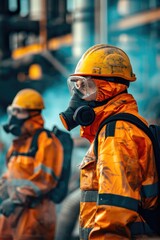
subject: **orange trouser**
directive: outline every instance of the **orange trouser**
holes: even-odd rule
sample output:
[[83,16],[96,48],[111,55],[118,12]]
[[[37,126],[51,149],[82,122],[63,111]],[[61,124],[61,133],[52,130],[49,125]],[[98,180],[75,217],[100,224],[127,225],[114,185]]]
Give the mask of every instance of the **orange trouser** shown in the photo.
[[43,200],[43,203],[38,204],[34,209],[30,208],[31,209],[24,209],[17,208],[14,213],[9,218],[5,218],[2,214],[0,217],[0,240],[52,240],[54,239],[55,231],[55,207],[52,201],[47,200]]

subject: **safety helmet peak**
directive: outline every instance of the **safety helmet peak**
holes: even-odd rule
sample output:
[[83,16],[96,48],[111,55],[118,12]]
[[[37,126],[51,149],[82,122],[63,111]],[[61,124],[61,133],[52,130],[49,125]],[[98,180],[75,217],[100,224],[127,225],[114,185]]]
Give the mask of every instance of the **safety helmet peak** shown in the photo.
[[38,91],[31,89],[24,89],[20,91],[19,91],[13,100],[11,107],[22,108],[22,109],[35,110],[41,110],[45,108],[43,99],[41,95]]
[[132,70],[132,68],[129,57],[128,56],[123,50],[117,47],[105,44],[97,44],[88,49],[82,56],[77,65],[74,74],[71,74],[71,76],[77,76],[75,75],[86,76],[92,76],[111,77],[117,77],[125,79],[129,81],[135,81],[136,77]]

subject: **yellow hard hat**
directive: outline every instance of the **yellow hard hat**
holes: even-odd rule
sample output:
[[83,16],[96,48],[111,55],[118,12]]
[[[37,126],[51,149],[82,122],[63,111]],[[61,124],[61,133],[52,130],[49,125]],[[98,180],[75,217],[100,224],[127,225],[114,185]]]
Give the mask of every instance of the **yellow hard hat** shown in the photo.
[[87,50],[83,55],[77,65],[74,74],[71,74],[71,76],[82,75],[82,76],[113,77],[117,77],[125,79],[129,81],[133,81],[137,80],[135,75],[132,71],[132,67],[129,58],[125,52],[119,48],[117,47],[105,44],[97,44]]
[[13,100],[11,107],[16,107],[25,109],[34,110],[39,110],[44,109],[44,102],[42,97],[40,93],[35,90],[31,89],[24,89],[20,91],[19,91]]

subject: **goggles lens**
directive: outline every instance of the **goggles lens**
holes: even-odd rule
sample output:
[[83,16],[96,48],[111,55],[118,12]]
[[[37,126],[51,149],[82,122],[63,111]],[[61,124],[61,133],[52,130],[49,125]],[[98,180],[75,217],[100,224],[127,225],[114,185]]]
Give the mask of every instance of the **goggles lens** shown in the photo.
[[8,106],[7,111],[8,115],[12,115],[21,114],[25,114],[29,112],[25,109],[19,108],[18,108],[10,106]]
[[97,90],[97,88],[95,82],[89,77],[76,76],[72,76],[68,78],[68,86],[70,90],[72,96],[75,92],[76,93],[78,94],[80,98],[88,100],[95,100],[93,99],[89,99],[91,98],[96,94]]

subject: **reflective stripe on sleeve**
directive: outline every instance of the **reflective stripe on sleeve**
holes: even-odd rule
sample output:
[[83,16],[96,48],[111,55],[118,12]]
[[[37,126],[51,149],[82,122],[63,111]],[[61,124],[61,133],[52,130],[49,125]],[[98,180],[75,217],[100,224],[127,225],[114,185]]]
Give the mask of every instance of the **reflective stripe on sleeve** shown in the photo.
[[97,198],[98,192],[96,191],[81,191],[81,202],[97,202]]
[[114,194],[99,194],[98,197],[98,205],[107,205],[120,207],[128,209],[135,211],[139,210],[138,209],[138,205],[139,201],[135,199],[128,197],[118,195]]
[[47,167],[43,164],[39,164],[34,170],[34,173],[36,173],[41,170],[46,173],[50,175],[51,175],[54,180],[58,181],[59,179],[55,174],[51,168]]

